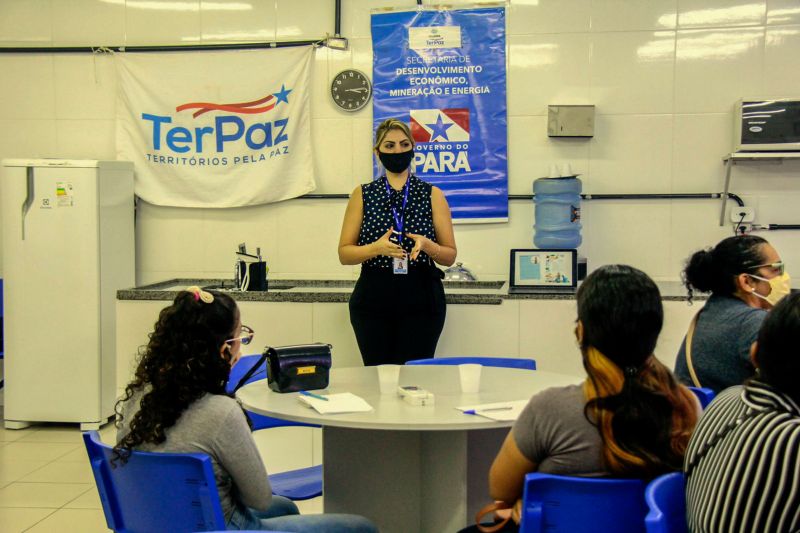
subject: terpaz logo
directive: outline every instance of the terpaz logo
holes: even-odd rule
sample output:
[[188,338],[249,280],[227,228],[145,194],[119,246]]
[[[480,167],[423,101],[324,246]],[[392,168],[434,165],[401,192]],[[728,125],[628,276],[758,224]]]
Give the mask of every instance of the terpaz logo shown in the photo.
[[408,27],[408,44],[409,48],[415,50],[432,49],[455,48],[462,48],[461,26],[420,26],[420,27]]
[[[257,100],[238,103],[228,103],[194,102],[178,105],[175,110],[179,115],[186,111],[192,111],[192,117],[196,119],[205,113],[216,112],[213,120],[207,120],[192,128],[181,125],[172,125],[174,116],[145,113],[141,113],[142,120],[149,124],[152,149],[156,152],[166,151],[178,154],[193,152],[198,155],[209,152],[215,152],[220,155],[224,154],[227,148],[251,150],[259,152],[258,156],[247,156],[237,157],[234,163],[245,162],[255,162],[255,157],[262,159],[274,157],[288,152],[285,146],[281,150],[277,149],[278,145],[288,142],[287,126],[289,121],[288,117],[274,120],[252,119],[245,121],[240,115],[247,116],[266,113],[274,109],[282,103],[290,103],[288,98],[292,90],[282,85],[280,90]],[[165,156],[160,156],[154,161],[171,163],[172,161],[161,161]],[[267,156],[262,150],[272,148]],[[213,164],[227,164],[226,160]],[[149,153],[147,159],[152,159]]]
[[410,110],[412,136],[417,143],[440,142],[465,142],[470,141],[469,108],[456,108],[454,109],[432,109]]

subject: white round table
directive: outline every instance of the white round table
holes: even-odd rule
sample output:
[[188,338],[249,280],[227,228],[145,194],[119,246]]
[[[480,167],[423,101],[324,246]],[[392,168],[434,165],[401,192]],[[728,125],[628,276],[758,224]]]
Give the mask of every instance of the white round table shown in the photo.
[[399,385],[417,385],[435,394],[435,406],[413,406],[401,400],[396,394],[382,395],[379,390],[376,367],[365,367],[332,369],[329,388],[314,392],[322,394],[350,392],[364,398],[374,409],[369,412],[322,415],[297,401],[297,393],[278,394],[270,390],[265,381],[251,383],[239,390],[237,395],[248,410],[265,415],[323,426],[324,508],[326,512],[344,512],[361,514],[373,520],[383,532],[450,532],[473,523],[475,512],[490,501],[488,493],[488,470],[512,422],[500,422],[456,410],[459,406],[527,399],[546,388],[579,383],[580,377],[547,372],[490,367],[482,367],[480,392],[472,394],[461,393],[457,366],[408,365],[401,368]]

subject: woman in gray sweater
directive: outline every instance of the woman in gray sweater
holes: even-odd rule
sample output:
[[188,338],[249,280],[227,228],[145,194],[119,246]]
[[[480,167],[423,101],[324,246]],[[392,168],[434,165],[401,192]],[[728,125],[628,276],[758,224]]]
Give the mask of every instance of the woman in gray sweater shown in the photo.
[[[579,477],[652,478],[681,468],[686,447],[700,411],[699,403],[689,390],[677,383],[672,374],[653,354],[663,323],[663,307],[658,287],[644,272],[626,265],[604,265],[588,276],[577,292],[577,318],[575,332],[587,378],[581,384],[550,388],[533,396],[512,427],[490,469],[489,490],[492,499],[514,507],[509,520],[493,525],[504,533],[518,531],[525,476],[532,472]],[[461,532],[474,532],[479,527],[475,526]],[[575,512],[592,512],[584,508]]]
[[133,449],[160,452],[205,453],[211,458],[223,512],[229,530],[273,530],[297,532],[377,532],[376,528],[365,518],[353,515],[300,515],[297,506],[288,499],[272,495],[267,473],[252,436],[248,419],[237,401],[224,392],[231,368],[238,360],[242,344],[250,344],[254,331],[241,323],[238,307],[231,297],[222,293],[204,291],[196,286],[178,294],[173,304],[162,310],[139,361],[134,380],[127,387],[124,395],[117,405],[117,442],[114,461],[123,466]]

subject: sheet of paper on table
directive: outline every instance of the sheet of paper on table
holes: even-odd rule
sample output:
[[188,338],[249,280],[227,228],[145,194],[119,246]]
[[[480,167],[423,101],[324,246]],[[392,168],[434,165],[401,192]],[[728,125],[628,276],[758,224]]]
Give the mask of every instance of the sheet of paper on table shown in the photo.
[[479,415],[497,421],[513,421],[517,419],[523,409],[529,401],[529,399],[521,400],[483,404],[478,405],[460,406],[455,408],[467,414]]
[[373,410],[372,406],[362,398],[352,393],[339,393],[335,394],[322,395],[326,400],[315,398],[310,396],[298,395],[297,397],[299,401],[314,409],[321,414],[335,414],[357,412],[367,412]]

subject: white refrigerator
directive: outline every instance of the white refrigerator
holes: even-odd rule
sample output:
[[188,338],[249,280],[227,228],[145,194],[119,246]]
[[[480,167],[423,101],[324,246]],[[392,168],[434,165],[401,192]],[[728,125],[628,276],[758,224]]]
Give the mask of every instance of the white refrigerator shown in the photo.
[[5,335],[5,428],[16,429],[26,427],[34,422],[59,422],[80,423],[83,430],[99,428],[113,414],[115,398],[115,303],[117,290],[135,286],[134,195],[133,164],[128,162],[111,161],[36,159],[7,159],[0,162],[0,193],[2,211]]

